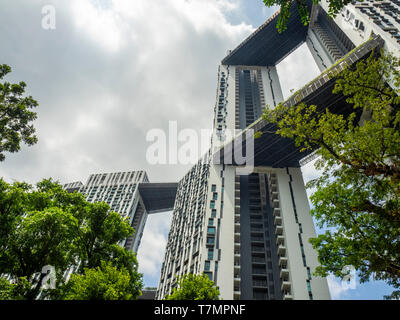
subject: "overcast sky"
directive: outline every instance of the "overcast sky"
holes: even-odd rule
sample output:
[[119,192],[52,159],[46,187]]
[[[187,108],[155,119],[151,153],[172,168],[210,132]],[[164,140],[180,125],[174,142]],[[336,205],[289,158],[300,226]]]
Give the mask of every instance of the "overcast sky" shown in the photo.
[[[233,49],[272,14],[276,9],[265,8],[261,0],[28,0],[0,0],[1,39],[0,62],[10,65],[13,71],[6,79],[13,82],[26,81],[28,94],[33,96],[39,103],[36,125],[39,143],[31,147],[23,146],[19,153],[6,155],[6,160],[0,164],[0,174],[6,181],[21,180],[34,183],[44,178],[52,177],[60,182],[85,181],[91,173],[139,170],[146,170],[151,181],[178,181],[191,165],[150,165],[146,160],[146,151],[149,144],[145,136],[151,129],[160,128],[168,132],[168,121],[177,121],[178,129],[191,128],[196,130],[211,129],[217,82],[217,67],[228,49]],[[149,216],[139,253],[140,271],[144,273],[146,285],[156,286],[165,248],[171,213]],[[278,66],[284,93],[287,97],[290,89],[297,89],[317,75],[318,71],[305,44]],[[43,15],[42,10],[45,5],[53,5],[56,13],[56,27],[53,31],[42,28]],[[306,180],[315,175],[312,165],[303,168]],[[339,287],[337,297],[344,297]]]

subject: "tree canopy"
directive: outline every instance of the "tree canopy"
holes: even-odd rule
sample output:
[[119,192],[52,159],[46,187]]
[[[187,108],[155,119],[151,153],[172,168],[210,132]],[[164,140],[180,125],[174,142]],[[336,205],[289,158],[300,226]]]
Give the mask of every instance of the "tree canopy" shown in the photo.
[[[21,147],[21,142],[23,142],[30,146],[37,143],[37,138],[35,135],[35,129],[31,123],[33,121],[37,118],[36,113],[30,110],[38,106],[38,102],[30,96],[24,98],[26,83],[21,81],[17,84],[14,84],[7,82],[0,83],[0,161],[4,161],[5,157],[4,153],[9,152],[13,153],[19,151]],[[5,76],[11,72],[11,68],[7,65],[0,65],[0,80],[2,80]]]
[[[120,273],[124,283],[116,283],[117,288],[125,288],[129,290],[117,296],[121,298],[135,298],[139,295],[142,285],[142,275],[137,271],[138,267],[136,255],[119,246],[118,242],[127,238],[134,231],[129,225],[118,213],[111,211],[107,203],[90,203],[85,200],[83,195],[78,193],[69,193],[59,184],[49,179],[41,181],[34,187],[28,184],[17,182],[10,184],[0,179],[0,274],[7,275],[8,286],[5,282],[4,275],[0,286],[0,291],[15,298],[35,299],[40,292],[53,298],[62,299],[69,297],[66,272],[75,268],[75,272],[83,277],[73,277],[73,283],[78,283],[80,279],[88,285],[92,283],[93,276],[108,282],[115,274]],[[42,282],[47,275],[41,271],[46,266],[52,266],[56,272],[57,289],[47,289],[41,291]],[[107,299],[109,293],[105,292],[103,298]],[[77,297],[83,297],[74,291]]]
[[[309,24],[310,16],[310,12],[306,4],[308,0],[263,0],[264,4],[268,7],[279,6],[280,10],[277,26],[278,31],[282,32],[286,29],[290,16],[290,7],[294,1],[297,6],[301,21],[305,25]],[[343,7],[352,2],[352,0],[328,0],[329,5],[328,16],[334,17],[340,12]],[[312,4],[317,4],[321,2],[321,0],[312,0]],[[363,0],[359,0],[360,2]]]
[[65,285],[64,292],[64,299],[69,300],[129,300],[136,299],[140,292],[135,282],[131,280],[131,274],[124,268],[119,269],[115,267],[110,263],[102,261],[100,267],[90,269],[86,267],[83,274],[72,274],[69,282]]
[[217,288],[212,280],[210,280],[208,276],[204,274],[200,275],[190,274],[183,275],[177,279],[178,287],[174,288],[170,295],[166,296],[165,300],[219,300],[219,289]]
[[[400,288],[400,94],[400,59],[388,53],[384,53],[379,57],[373,55],[353,66],[348,66],[344,71],[337,75],[333,93],[342,94],[353,107],[353,111],[349,117],[331,113],[328,108],[321,111],[314,105],[299,104],[286,107],[281,104],[274,109],[267,108],[263,118],[278,125],[277,134],[292,139],[304,150],[317,150],[318,159],[315,164],[316,168],[322,171],[321,176],[309,182],[307,187],[316,189],[310,198],[313,205],[311,212],[320,228],[325,228],[326,232],[311,240],[312,245],[318,252],[320,264],[316,271],[318,275],[326,276],[329,272],[339,276],[345,276],[342,271],[345,266],[352,265],[358,270],[361,282],[368,281],[372,276],[376,279],[384,280],[395,288]],[[388,298],[398,297],[400,291],[395,291]]]

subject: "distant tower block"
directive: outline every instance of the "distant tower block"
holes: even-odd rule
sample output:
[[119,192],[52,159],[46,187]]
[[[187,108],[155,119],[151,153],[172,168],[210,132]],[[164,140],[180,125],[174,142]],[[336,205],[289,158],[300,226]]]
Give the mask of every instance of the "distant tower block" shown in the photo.
[[128,223],[134,228],[135,232],[132,236],[118,243],[128,250],[133,252],[137,252],[141,241],[148,214],[169,211],[173,209],[176,193],[177,183],[150,183],[145,171],[131,171],[129,172],[122,172],[98,174],[91,174],[85,185],[80,182],[69,183],[64,185],[64,189],[70,192],[76,191],[85,195],[87,201],[92,203],[104,201],[109,204],[111,210],[119,213],[123,218],[127,219]]

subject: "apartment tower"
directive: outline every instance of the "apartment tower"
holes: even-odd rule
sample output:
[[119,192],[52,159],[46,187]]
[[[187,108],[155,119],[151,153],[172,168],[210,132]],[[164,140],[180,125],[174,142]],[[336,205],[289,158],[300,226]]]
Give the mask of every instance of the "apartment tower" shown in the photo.
[[[344,97],[331,95],[334,81],[328,72],[342,70],[345,64],[353,64],[369,55],[374,50],[386,49],[399,54],[400,32],[400,1],[373,1],[355,2],[345,7],[334,20],[327,16],[327,1],[315,6],[307,0],[312,19],[308,26],[302,25],[295,3],[291,9],[291,16],[285,32],[279,34],[275,28],[279,12],[275,14],[222,60],[218,70],[216,102],[214,109],[214,129],[211,149],[183,178],[178,185],[172,220],[156,297],[162,300],[176,285],[177,276],[189,273],[205,273],[217,284],[223,299],[331,299],[326,279],[312,275],[318,264],[317,255],[308,240],[316,236],[300,166],[312,157],[312,152],[304,153],[290,141],[273,134],[264,134],[260,139],[255,139],[252,160],[254,168],[250,174],[242,174],[240,164],[230,161],[214,161],[237,141],[242,141],[245,132],[250,129],[265,131],[277,130],[274,126],[260,119],[265,105],[273,107],[280,103],[291,105],[302,101],[323,106],[329,105],[331,111],[345,113],[351,110]],[[284,101],[278,74],[275,66],[303,43],[306,43],[322,74]],[[228,132],[235,132],[232,138],[227,138]]]

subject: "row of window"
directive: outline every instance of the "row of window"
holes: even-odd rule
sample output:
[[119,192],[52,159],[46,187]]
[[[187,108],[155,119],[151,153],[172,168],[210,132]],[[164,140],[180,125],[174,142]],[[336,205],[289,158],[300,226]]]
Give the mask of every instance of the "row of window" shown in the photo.
[[[162,295],[168,292],[170,286],[169,282],[173,274],[178,275],[182,273],[190,272],[195,273],[200,271],[199,258],[199,249],[201,241],[201,230],[204,219],[205,199],[207,187],[207,179],[209,167],[204,159],[203,159],[180,181],[173,216],[168,242],[161,274],[159,292]],[[175,272],[173,273],[173,268],[175,268]],[[213,241],[207,239],[208,242]],[[186,267],[190,264],[190,268]]]

